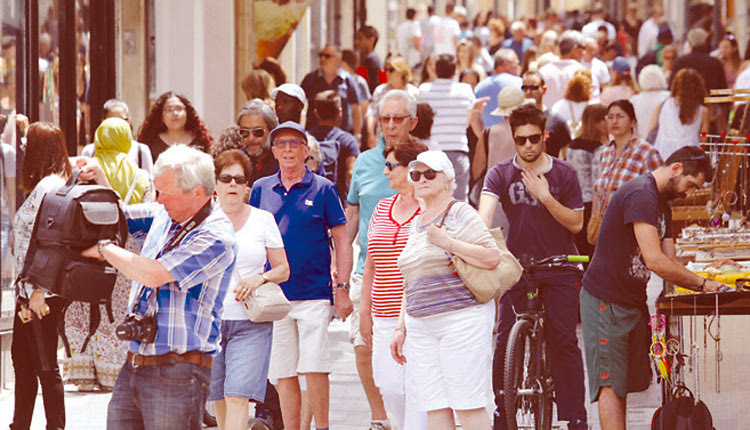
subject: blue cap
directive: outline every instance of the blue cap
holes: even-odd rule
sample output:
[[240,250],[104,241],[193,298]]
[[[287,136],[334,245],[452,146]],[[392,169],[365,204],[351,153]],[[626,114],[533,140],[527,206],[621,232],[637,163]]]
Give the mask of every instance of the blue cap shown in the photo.
[[630,73],[631,69],[630,65],[627,60],[623,57],[619,56],[614,59],[612,66],[613,67],[611,68],[619,73]]
[[291,121],[286,121],[275,128],[270,132],[270,138],[272,143],[278,133],[285,130],[294,131],[300,134],[303,138],[307,145],[307,133],[303,126],[297,122]]

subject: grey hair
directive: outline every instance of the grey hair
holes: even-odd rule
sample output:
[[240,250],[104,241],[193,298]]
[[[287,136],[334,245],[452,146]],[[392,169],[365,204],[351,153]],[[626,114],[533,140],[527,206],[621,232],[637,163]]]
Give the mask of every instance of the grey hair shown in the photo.
[[493,56],[494,65],[495,69],[503,66],[507,63],[515,63],[519,60],[516,54],[512,49],[508,48],[499,49]]
[[120,99],[116,98],[110,98],[104,103],[103,108],[105,114],[109,114],[112,109],[121,108],[125,111],[128,116],[130,117],[129,108],[126,102]]
[[577,45],[584,45],[585,41],[584,37],[581,32],[574,30],[566,30],[558,38],[557,42],[559,49],[561,55],[565,55],[571,52],[573,48]]
[[258,98],[256,98],[249,101],[242,106],[238,112],[236,119],[237,126],[239,125],[241,118],[246,115],[257,115],[262,117],[266,124],[268,131],[272,130],[279,124],[273,108],[269,104]]
[[520,21],[515,21],[511,24],[510,28],[511,32],[515,32],[517,30],[526,30],[526,26],[524,22]]
[[154,166],[154,175],[157,177],[165,173],[167,169],[176,172],[176,184],[183,192],[187,192],[198,186],[203,186],[206,196],[211,196],[214,191],[215,184],[213,159],[210,155],[192,147],[183,144],[179,144],[168,148],[158,158]]
[[662,70],[658,65],[652,64],[644,67],[641,71],[638,77],[638,85],[645,91],[663,90],[668,88],[665,76]]
[[417,103],[416,99],[403,90],[392,89],[385,93],[379,103],[378,108],[379,112],[382,111],[384,104],[387,100],[396,99],[405,101],[407,110],[412,118],[417,117]]

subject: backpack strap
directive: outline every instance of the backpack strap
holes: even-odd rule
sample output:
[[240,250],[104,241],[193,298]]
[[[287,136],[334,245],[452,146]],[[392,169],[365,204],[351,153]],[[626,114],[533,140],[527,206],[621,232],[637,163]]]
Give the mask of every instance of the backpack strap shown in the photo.
[[65,298],[65,300],[60,313],[58,317],[58,334],[63,342],[64,347],[66,355],[70,359],[72,356],[70,346],[67,336],[65,332],[65,315],[72,301]]
[[135,190],[137,182],[138,176],[142,171],[140,169],[136,171],[136,175],[134,177],[128,190],[128,191],[127,195],[123,198],[123,203],[127,205],[130,201]]
[[44,342],[44,338],[42,330],[41,321],[39,317],[33,310],[29,309],[32,313],[33,317],[31,322],[34,333],[35,340],[41,368],[44,373],[51,370],[50,364],[45,354],[46,350]]
[[71,177],[66,183],[66,184],[59,189],[56,194],[58,195],[65,196],[76,184],[79,176],[81,172],[79,169],[75,169],[72,173]]
[[105,300],[104,304],[110,324],[114,323],[115,321],[112,308],[112,302],[111,295]]
[[97,330],[100,324],[101,318],[101,314],[100,310],[99,303],[89,303],[89,330],[87,336],[84,341],[81,348],[81,353],[85,352],[87,346],[91,338]]

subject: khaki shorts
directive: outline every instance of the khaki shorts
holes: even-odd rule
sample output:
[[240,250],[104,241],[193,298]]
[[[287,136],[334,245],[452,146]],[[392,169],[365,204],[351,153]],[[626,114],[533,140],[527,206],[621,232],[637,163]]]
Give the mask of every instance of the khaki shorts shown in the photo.
[[353,305],[353,311],[347,319],[350,323],[349,330],[349,339],[354,347],[361,346],[365,346],[366,344],[360,332],[360,314],[359,310],[361,301],[361,289],[363,274],[352,273],[350,280],[350,291],[349,295]]
[[580,307],[588,376],[590,399],[592,403],[597,401],[600,389],[605,386],[610,386],[618,397],[626,398],[628,392],[637,392],[647,389],[651,381],[651,362],[649,356],[650,334],[646,315],[640,310],[603,301],[593,296],[582,287],[580,295]]
[[292,309],[288,315],[281,320],[274,322],[270,364],[268,379],[290,378],[306,373],[331,373],[331,367],[328,348],[328,327],[331,320],[331,307],[330,300],[312,300],[292,301]]

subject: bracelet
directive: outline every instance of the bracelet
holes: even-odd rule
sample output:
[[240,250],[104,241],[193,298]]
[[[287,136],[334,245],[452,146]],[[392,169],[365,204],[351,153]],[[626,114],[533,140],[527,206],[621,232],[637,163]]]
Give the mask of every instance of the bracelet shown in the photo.
[[343,283],[339,283],[335,285],[335,288],[338,289],[343,289],[348,292],[349,292],[350,289],[349,282],[345,282]]
[[106,261],[106,259],[104,255],[103,254],[103,247],[109,244],[116,243],[112,240],[108,239],[104,239],[97,242],[97,248],[100,255],[102,259]]
[[404,327],[396,327],[395,331],[402,331],[405,335],[406,333],[406,328]]
[[263,273],[260,273],[260,275],[263,279],[266,282],[270,282],[269,278],[268,277],[265,272],[261,272]]

